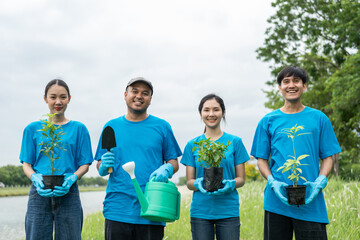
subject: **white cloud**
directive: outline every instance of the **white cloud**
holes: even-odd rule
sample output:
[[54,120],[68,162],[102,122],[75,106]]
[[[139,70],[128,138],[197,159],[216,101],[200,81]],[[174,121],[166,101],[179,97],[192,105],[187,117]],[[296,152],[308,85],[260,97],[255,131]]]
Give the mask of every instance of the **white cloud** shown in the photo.
[[[255,49],[263,44],[266,21],[273,11],[268,0],[244,1],[187,0],[123,1],[108,0],[102,1],[76,1],[17,0],[0,2],[0,37],[0,76],[2,87],[0,98],[0,106],[3,113],[1,119],[0,164],[20,164],[18,159],[23,128],[32,121],[37,120],[48,111],[42,98],[44,86],[50,80],[59,76],[69,84],[72,95],[72,100],[67,111],[67,117],[84,122],[90,131],[94,151],[103,125],[110,119],[125,113],[126,109],[123,96],[126,83],[133,77],[144,76],[154,83],[154,97],[148,112],[170,121],[182,149],[188,140],[202,133],[204,127],[197,112],[197,107],[201,97],[211,92],[219,94],[225,101],[227,109],[227,123],[224,130],[242,137],[246,146],[250,150],[253,131],[261,117],[268,111],[263,106],[265,97],[261,90],[269,78],[268,66],[256,59]],[[89,175],[97,175],[94,166]]]

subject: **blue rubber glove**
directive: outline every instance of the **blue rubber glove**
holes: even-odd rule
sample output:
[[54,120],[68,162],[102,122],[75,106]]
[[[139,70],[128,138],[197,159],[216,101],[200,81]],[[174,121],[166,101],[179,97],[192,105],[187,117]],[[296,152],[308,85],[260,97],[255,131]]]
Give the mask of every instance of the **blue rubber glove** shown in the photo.
[[101,163],[99,169],[99,175],[101,176],[105,176],[109,174],[108,169],[114,167],[115,157],[114,153],[113,152],[112,153],[113,149],[110,149],[110,152],[106,152],[101,158]]
[[69,191],[72,185],[76,182],[78,178],[77,175],[68,173],[69,174],[65,174],[64,182],[63,182],[62,186],[55,186],[53,192],[55,197],[58,197],[66,195]]
[[267,178],[268,182],[267,183],[271,189],[275,192],[275,194],[285,205],[289,205],[288,200],[286,193],[285,187],[289,186],[286,183],[275,180],[272,175],[269,175]]
[[150,180],[154,177],[155,177],[154,181],[157,182],[167,182],[169,178],[171,178],[173,175],[173,166],[169,163],[167,163],[161,166],[151,174],[149,180]]
[[308,204],[313,201],[314,198],[319,194],[320,190],[325,188],[327,184],[327,178],[325,175],[321,175],[314,181],[316,182],[307,182],[303,185],[310,187],[310,194],[305,200],[305,204]]
[[224,185],[224,187],[214,192],[212,192],[212,195],[220,195],[231,192],[235,189],[236,181],[237,180],[232,179],[232,180],[230,179],[228,180],[223,180],[222,182]]
[[44,189],[44,185],[43,181],[42,174],[37,173],[33,173],[30,178],[36,188],[37,191],[40,196],[45,197],[53,197],[53,193],[51,189]]
[[207,191],[203,188],[203,177],[202,177],[200,178],[195,179],[194,183],[194,187],[202,193],[208,195],[209,195],[213,194]]

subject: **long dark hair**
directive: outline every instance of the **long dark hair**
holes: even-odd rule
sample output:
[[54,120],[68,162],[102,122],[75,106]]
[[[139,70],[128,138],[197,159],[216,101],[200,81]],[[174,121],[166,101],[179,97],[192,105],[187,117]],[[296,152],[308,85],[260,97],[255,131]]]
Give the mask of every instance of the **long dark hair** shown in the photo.
[[51,86],[56,85],[57,85],[61,86],[65,88],[67,92],[69,97],[70,97],[70,93],[68,85],[62,80],[60,79],[55,79],[51,80],[46,86],[45,89],[45,97],[47,97],[48,90],[49,90]]
[[[225,106],[224,102],[222,98],[215,94],[211,93],[203,97],[200,102],[198,108],[199,113],[201,116],[201,112],[203,108],[204,103],[209,100],[214,99],[218,102],[222,110],[224,117],[223,115],[223,120],[225,123]],[[206,131],[206,126],[204,132],[205,133]]]

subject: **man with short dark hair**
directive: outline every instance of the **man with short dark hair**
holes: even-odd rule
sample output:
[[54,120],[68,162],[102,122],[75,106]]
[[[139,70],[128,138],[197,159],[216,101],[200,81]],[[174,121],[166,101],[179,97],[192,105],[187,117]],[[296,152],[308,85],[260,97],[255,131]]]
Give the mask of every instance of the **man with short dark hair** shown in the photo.
[[[327,239],[326,226],[329,222],[324,197],[322,191],[327,185],[327,177],[330,173],[333,165],[332,156],[341,150],[330,122],[326,115],[320,111],[303,105],[301,101],[302,95],[307,88],[308,77],[304,69],[294,66],[284,67],[277,77],[278,87],[285,100],[284,106],[268,114],[262,118],[257,127],[254,138],[251,153],[258,161],[258,166],[261,173],[268,181],[265,189],[264,202],[265,217],[264,226],[264,240],[291,240],[294,232],[297,240],[308,239],[320,240]],[[305,178],[307,182],[300,178],[298,183],[307,185],[305,204],[300,206],[289,205],[285,191],[285,187],[293,183],[288,177],[290,171],[284,172],[277,170],[289,159],[301,160],[301,176]],[[319,158],[323,160],[319,168]]]
[[147,182],[152,178],[156,181],[164,182],[168,181],[179,168],[177,158],[182,154],[169,123],[161,119],[147,113],[153,94],[153,86],[151,82],[144,78],[140,77],[129,80],[124,95],[127,106],[127,113],[120,117],[109,121],[104,127],[109,126],[114,129],[116,142],[116,147],[109,152],[101,148],[101,138],[94,158],[98,160],[97,167],[101,176],[109,175],[108,168],[113,168],[113,173],[110,173],[106,193],[103,210],[105,221],[105,240],[112,240],[121,239],[134,240],[140,239],[157,240],[163,239],[164,234],[164,229],[165,223],[150,221],[140,216],[141,207],[129,174],[125,172],[122,167],[125,163],[135,161],[135,174],[138,182],[143,191]]

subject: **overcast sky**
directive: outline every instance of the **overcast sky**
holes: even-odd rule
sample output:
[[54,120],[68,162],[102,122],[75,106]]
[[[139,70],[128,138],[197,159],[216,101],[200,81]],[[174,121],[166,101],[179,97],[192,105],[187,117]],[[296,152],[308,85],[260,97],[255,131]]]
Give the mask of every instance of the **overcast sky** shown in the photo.
[[[141,76],[153,81],[154,93],[149,113],[164,119],[170,123],[180,146],[183,151],[187,141],[201,134],[204,127],[197,110],[200,99],[208,93],[216,93],[225,100],[227,124],[222,125],[224,131],[241,137],[248,151],[250,151],[253,135],[258,122],[264,114],[270,111],[263,106],[266,99],[262,89],[266,89],[265,82],[270,79],[269,65],[257,60],[255,50],[262,45],[265,37],[264,33],[268,25],[266,21],[274,12],[268,0],[239,1],[189,0],[174,1],[168,0],[137,1],[103,0],[99,1],[91,0],[15,0],[0,2],[0,74],[1,86],[0,103],[2,115],[0,119],[0,166],[10,164],[19,165],[19,156],[23,129],[31,122],[38,120],[49,111],[43,99],[44,89],[47,82],[54,78],[60,77],[68,83],[72,97],[66,113],[67,118],[83,122],[90,132],[94,154],[103,125],[109,120],[124,114],[126,110],[123,94],[127,83],[131,78]],[[93,163],[87,176],[98,176]],[[185,175],[183,166],[174,178]]]

